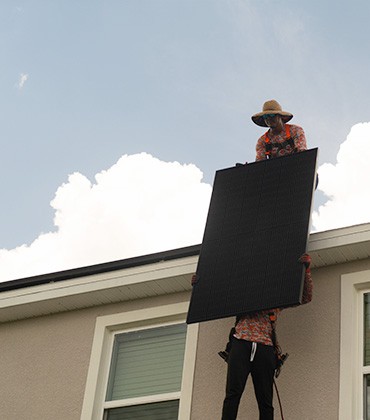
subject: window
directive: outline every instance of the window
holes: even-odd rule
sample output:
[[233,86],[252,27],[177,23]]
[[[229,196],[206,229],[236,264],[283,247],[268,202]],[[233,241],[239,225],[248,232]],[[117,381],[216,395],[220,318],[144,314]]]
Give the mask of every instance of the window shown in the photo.
[[[128,420],[141,419],[176,420],[178,416],[179,401],[181,388],[186,332],[186,324],[182,323],[155,328],[136,330],[115,335],[110,373],[107,390],[106,401],[114,401],[123,408],[115,408],[106,410],[104,420]],[[157,398],[161,402],[152,402]],[[149,405],[144,403],[150,401]]]
[[97,318],[83,405],[81,420],[190,420],[192,390],[196,351],[198,328],[198,324],[186,325],[185,320],[188,307],[188,302],[174,304],[105,316]]
[[340,375],[339,420],[357,419],[370,420],[370,270],[342,275],[341,288],[341,314]]

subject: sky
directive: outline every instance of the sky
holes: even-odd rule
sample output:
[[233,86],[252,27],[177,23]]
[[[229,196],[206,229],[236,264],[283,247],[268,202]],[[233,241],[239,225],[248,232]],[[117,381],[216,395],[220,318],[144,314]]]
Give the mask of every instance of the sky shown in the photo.
[[370,55],[366,52],[370,35],[370,4],[367,0],[298,2],[290,0],[102,0],[51,1],[46,0],[3,0],[0,4],[0,130],[1,156],[0,281],[8,280],[125,258],[201,243],[215,171],[242,162],[254,162],[256,140],[265,131],[253,123],[250,117],[261,110],[265,100],[277,99],[285,110],[294,114],[292,122],[304,128],[309,147],[319,147],[319,187],[315,194],[311,231],[321,231],[370,221],[370,146],[370,110],[368,98],[370,91]]

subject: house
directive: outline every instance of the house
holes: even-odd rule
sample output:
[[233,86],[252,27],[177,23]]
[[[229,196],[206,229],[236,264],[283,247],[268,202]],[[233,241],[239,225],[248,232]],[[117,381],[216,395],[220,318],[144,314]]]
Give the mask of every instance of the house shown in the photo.
[[[6,420],[94,420],[151,419],[212,420],[219,419],[224,395],[226,364],[216,353],[224,348],[233,319],[224,319],[186,326],[185,322],[191,291],[190,279],[196,269],[200,245],[23,279],[0,283],[0,372],[0,418]],[[311,234],[308,251],[313,259],[314,298],[310,304],[283,310],[278,325],[279,340],[283,350],[290,355],[277,382],[285,418],[297,420],[349,420],[370,419],[370,223]],[[240,418],[258,418],[250,379],[240,407]],[[280,419],[278,402],[275,397],[275,418]]]

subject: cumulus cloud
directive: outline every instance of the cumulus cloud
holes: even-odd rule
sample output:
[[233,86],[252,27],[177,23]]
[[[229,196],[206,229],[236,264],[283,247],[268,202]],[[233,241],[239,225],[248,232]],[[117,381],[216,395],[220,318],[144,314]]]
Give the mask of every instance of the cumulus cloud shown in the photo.
[[23,89],[24,86],[29,77],[29,75],[24,73],[21,73],[17,84],[17,88],[20,90]]
[[370,174],[370,122],[353,125],[347,138],[341,145],[337,156],[337,160],[336,164],[332,164],[326,163],[320,166],[318,171],[320,180],[318,189],[322,191],[328,199],[326,203],[318,208],[318,211],[313,213],[313,225],[316,230],[320,231],[358,224],[370,222],[370,190],[369,186]]
[[11,250],[0,250],[0,281],[2,281],[120,259],[201,243],[211,194],[211,185],[202,182],[202,172],[192,164],[181,164],[177,162],[163,162],[145,153],[133,155],[124,155],[112,167],[97,174],[93,183],[84,175],[76,172],[68,177],[68,181],[59,187],[51,204],[55,212],[54,223],[57,231],[41,234],[30,246],[24,245]]

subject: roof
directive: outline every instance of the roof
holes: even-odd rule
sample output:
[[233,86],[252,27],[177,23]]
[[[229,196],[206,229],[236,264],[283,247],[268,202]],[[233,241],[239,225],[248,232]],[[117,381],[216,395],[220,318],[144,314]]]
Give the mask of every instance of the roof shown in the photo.
[[308,252],[311,256],[313,261],[313,268],[340,264],[370,258],[370,223],[357,225],[321,232],[311,234],[309,239],[308,248]]
[[[201,244],[183,248],[101,264],[0,283],[0,322],[80,309],[100,305],[180,292],[190,292],[191,288],[190,282],[192,274],[195,273]],[[370,258],[370,223],[310,234],[308,251],[312,257],[314,268],[339,264]]]
[[0,283],[0,293],[5,291],[55,282],[93,275],[103,273],[107,273],[118,270],[151,264],[190,256],[199,255],[201,244],[192,246],[141,256],[110,262],[98,264],[72,269],[46,274],[29,277],[15,280],[7,281]]

